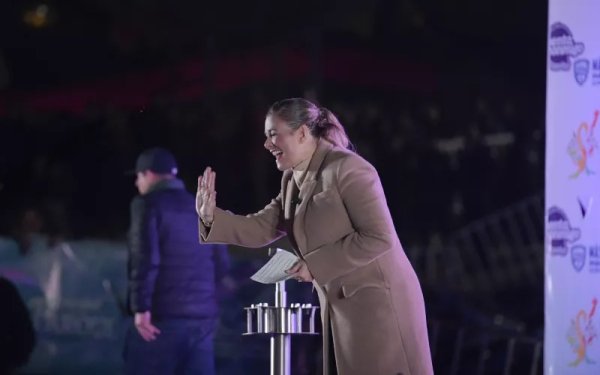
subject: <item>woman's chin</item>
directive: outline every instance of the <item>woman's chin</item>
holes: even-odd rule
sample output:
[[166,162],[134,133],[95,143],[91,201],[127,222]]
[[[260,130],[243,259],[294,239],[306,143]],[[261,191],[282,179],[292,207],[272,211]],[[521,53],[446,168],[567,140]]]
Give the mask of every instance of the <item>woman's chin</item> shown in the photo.
[[276,166],[278,170],[283,171],[284,171],[290,168],[286,164],[279,161],[276,161]]
[[285,167],[284,169],[283,167],[280,163],[276,163],[276,165],[277,169],[281,171],[285,171]]

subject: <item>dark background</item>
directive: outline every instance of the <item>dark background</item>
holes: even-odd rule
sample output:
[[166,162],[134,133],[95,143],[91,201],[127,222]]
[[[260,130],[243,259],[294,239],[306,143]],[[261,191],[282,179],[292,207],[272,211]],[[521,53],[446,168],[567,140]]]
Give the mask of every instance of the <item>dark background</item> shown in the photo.
[[[180,174],[191,191],[204,166],[212,165],[218,173],[219,206],[237,213],[255,212],[277,194],[280,176],[270,155],[262,148],[264,116],[272,101],[302,95],[336,112],[359,152],[378,169],[400,238],[423,281],[431,322],[448,322],[459,331],[466,320],[517,337],[540,338],[543,327],[542,212],[538,212],[543,189],[546,9],[546,1],[456,1],[408,0],[275,2],[260,0],[236,1],[81,0],[77,1],[4,1],[0,8],[0,234],[17,239],[26,254],[32,232],[45,232],[51,241],[87,238],[124,239],[127,232],[129,201],[136,192],[131,178],[124,175],[143,148],[160,145],[171,149],[180,162]],[[502,276],[523,262],[512,255],[496,265],[491,257],[505,247],[522,254],[527,249],[533,269],[517,273],[510,283],[492,283],[486,290],[475,278],[451,288],[444,277],[476,274],[478,266]],[[448,276],[448,267],[467,245],[483,259],[481,265],[465,267]],[[519,226],[487,244],[476,228],[495,228],[496,219]],[[526,207],[533,230],[524,229],[518,207]],[[444,254],[440,264],[432,268],[431,254]]]

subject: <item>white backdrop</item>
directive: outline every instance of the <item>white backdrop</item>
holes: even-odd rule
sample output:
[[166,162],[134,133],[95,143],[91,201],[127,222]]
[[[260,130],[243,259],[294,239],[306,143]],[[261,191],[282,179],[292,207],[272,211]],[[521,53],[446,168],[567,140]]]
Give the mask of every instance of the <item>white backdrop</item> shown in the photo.
[[600,151],[599,145],[600,129],[600,0],[549,0],[547,73],[546,142],[546,219],[545,264],[545,344],[544,374],[600,374],[600,308],[597,304],[600,298]]

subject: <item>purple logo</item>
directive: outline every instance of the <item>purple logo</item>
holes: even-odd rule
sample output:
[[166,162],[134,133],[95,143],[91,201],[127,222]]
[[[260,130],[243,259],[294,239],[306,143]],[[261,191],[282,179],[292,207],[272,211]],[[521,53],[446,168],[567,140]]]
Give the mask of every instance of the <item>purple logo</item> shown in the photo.
[[577,272],[580,272],[583,268],[585,264],[586,255],[586,251],[587,251],[586,247],[581,245],[576,245],[571,248],[571,261],[574,268]]
[[596,244],[594,245],[589,247],[589,265],[590,273],[600,273],[600,245]]
[[590,63],[588,59],[580,59],[576,61],[575,61],[574,65],[574,69],[573,69],[576,82],[580,85],[583,85],[586,81],[587,80],[590,68]]
[[600,58],[598,58],[592,60],[592,84],[595,85],[600,85]]
[[581,235],[580,229],[571,227],[569,219],[563,210],[556,206],[552,206],[548,211],[547,224],[546,228],[550,243],[550,251],[551,255],[562,256],[567,256],[569,248],[568,244],[577,241]]
[[581,55],[585,49],[584,44],[574,40],[573,35],[568,27],[562,23],[558,22],[551,25],[548,47],[549,48],[550,68],[553,71],[569,71],[571,64],[571,58]]
[[588,207],[591,207],[591,205],[593,201],[592,197],[588,199],[588,204],[585,204],[579,196],[577,199],[579,204],[580,210],[583,219],[584,217],[584,220],[586,216],[588,211]]

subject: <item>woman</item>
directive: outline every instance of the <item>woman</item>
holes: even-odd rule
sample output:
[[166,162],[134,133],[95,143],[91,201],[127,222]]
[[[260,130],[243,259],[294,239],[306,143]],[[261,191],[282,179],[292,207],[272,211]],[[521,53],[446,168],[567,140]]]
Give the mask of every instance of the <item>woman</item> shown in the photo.
[[289,237],[300,260],[287,272],[300,281],[312,281],[320,300],[323,329],[324,374],[414,374],[433,374],[428,341],[423,297],[419,283],[397,237],[377,172],[367,161],[348,149],[350,143],[343,127],[331,112],[299,97],[276,102],[268,111],[265,122],[265,147],[274,157],[277,168],[283,172],[280,194],[260,212],[246,216],[233,215],[216,207],[215,174],[209,166],[198,180],[197,206],[201,241],[226,243],[249,247],[263,247],[285,235]]

